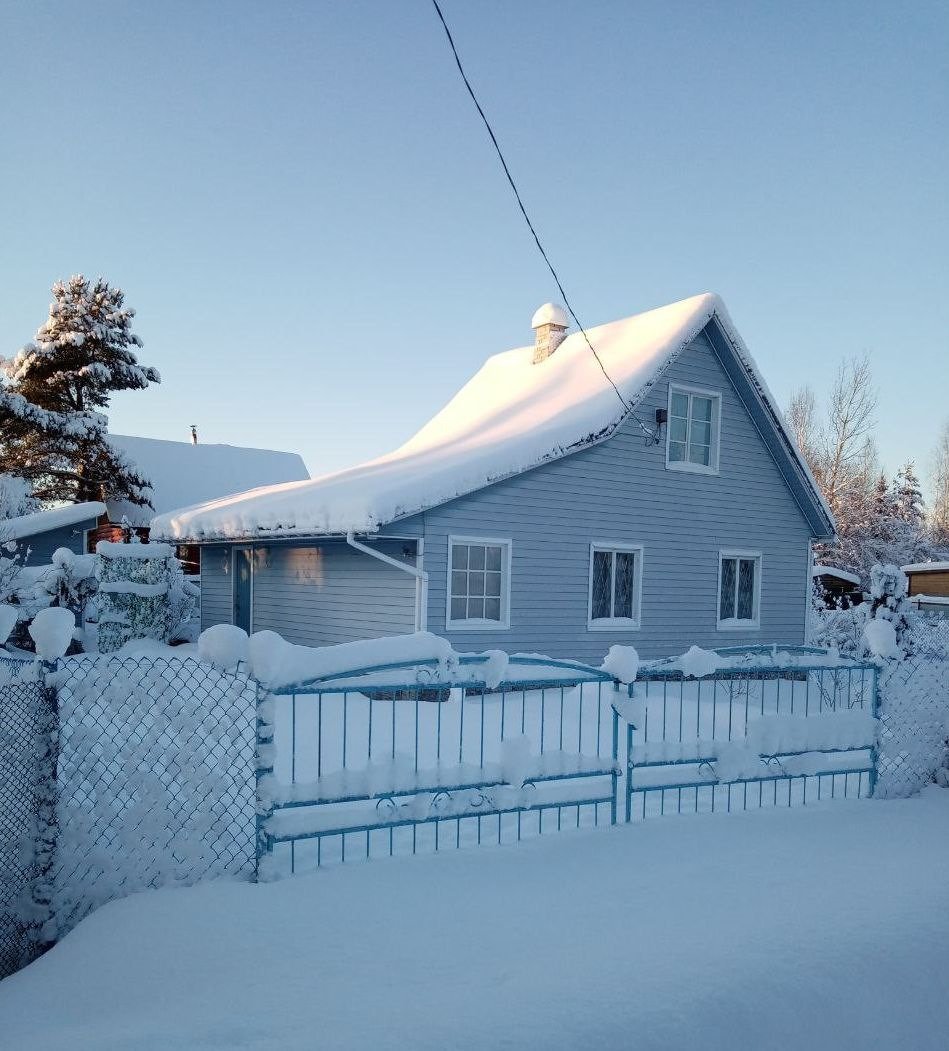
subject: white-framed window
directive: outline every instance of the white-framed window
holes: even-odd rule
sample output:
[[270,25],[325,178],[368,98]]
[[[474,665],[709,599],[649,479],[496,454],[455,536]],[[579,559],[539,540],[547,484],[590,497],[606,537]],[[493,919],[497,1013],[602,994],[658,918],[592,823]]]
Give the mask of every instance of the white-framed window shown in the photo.
[[760,623],[760,602],[762,557],[760,552],[738,551],[721,551],[719,557],[718,613],[717,622],[718,629],[740,629],[757,628]]
[[448,574],[446,627],[451,630],[476,630],[510,628],[510,571],[512,542],[508,539],[450,536],[448,542]]
[[668,469],[706,473],[717,473],[719,468],[719,452],[721,421],[721,396],[719,392],[670,385],[669,392],[666,455],[666,465]]
[[623,630],[638,629],[640,624],[641,587],[643,550],[642,546],[608,542],[592,542],[590,548],[590,568],[588,626],[589,630]]

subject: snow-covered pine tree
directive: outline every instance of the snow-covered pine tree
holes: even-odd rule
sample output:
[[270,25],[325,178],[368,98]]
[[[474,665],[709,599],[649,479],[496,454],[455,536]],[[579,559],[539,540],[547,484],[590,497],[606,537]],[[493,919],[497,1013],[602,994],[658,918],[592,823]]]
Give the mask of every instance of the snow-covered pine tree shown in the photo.
[[906,523],[921,530],[925,519],[925,510],[921,487],[919,480],[915,473],[913,461],[909,461],[898,471],[894,481],[891,496],[893,508],[897,517]]
[[949,419],[944,423],[932,460],[933,496],[930,509],[929,524],[930,535],[933,543],[942,556],[949,556]]
[[13,358],[0,361],[8,382],[0,397],[0,418],[4,424],[0,469],[29,478],[39,499],[81,501],[117,497],[138,505],[148,504],[148,483],[106,439],[106,418],[98,411],[107,408],[113,392],[144,388],[161,380],[156,369],[139,365],[135,351],[142,342],[131,330],[134,310],[124,307],[124,293],[99,279],[93,283],[80,275],[54,285],[49,317],[34,339]]
[[[39,509],[39,503],[33,494],[32,487],[27,479],[9,474],[0,474],[0,521],[32,513]],[[3,540],[3,527],[0,523],[0,540]]]

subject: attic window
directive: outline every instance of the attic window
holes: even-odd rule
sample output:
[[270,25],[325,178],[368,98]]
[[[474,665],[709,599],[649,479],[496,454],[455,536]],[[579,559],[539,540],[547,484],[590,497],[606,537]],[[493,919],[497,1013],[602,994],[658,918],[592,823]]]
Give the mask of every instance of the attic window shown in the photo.
[[668,469],[704,473],[717,473],[719,465],[719,450],[721,394],[717,392],[680,387],[670,385],[669,393],[666,465]]

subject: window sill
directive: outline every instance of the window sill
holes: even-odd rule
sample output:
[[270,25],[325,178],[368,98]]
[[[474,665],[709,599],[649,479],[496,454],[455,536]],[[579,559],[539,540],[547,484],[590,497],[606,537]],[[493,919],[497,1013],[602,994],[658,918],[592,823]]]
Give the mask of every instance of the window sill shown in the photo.
[[587,631],[615,632],[628,631],[636,631],[640,630],[640,621],[629,619],[601,619],[599,620],[588,620]]
[[487,620],[466,620],[464,621],[448,621],[446,624],[446,631],[487,631],[510,630],[510,622]]
[[760,620],[741,620],[732,619],[717,622],[717,630],[722,631],[749,631],[760,630]]
[[708,475],[719,475],[719,468],[697,464],[686,461],[671,461],[667,460],[665,465],[667,470]]

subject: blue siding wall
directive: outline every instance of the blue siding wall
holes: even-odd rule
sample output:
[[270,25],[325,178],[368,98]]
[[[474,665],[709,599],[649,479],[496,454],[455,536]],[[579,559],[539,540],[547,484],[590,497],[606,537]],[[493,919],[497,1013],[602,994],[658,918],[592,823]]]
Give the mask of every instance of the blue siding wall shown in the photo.
[[[255,545],[253,563],[253,630],[275,630],[292,642],[305,645],[323,645],[415,631],[416,616],[416,582],[413,576],[360,552],[337,540],[324,543],[265,545]],[[231,585],[229,548],[221,546],[206,547],[202,554],[202,628],[231,621]],[[372,545],[392,558],[403,558],[403,544],[395,540]]]
[[[650,426],[657,407],[666,407],[670,381],[722,392],[720,468],[717,476],[666,470],[665,444],[648,446],[632,420],[603,443],[392,525],[389,531],[424,535],[424,567],[429,573],[428,629],[447,636],[460,649],[504,648],[510,652],[533,651],[599,662],[613,643],[631,644],[648,657],[680,652],[692,644],[708,647],[766,642],[803,642],[807,586],[809,526],[704,333],[680,356],[635,411]],[[446,632],[447,549],[450,533],[512,539],[511,629],[470,632]],[[590,541],[612,541],[644,545],[641,626],[638,630],[592,631],[587,628]],[[719,550],[741,548],[762,552],[761,618],[759,630],[716,630]]]
[[85,532],[96,528],[98,520],[94,517],[84,521],[33,535],[18,542],[19,551],[25,553],[28,547],[30,552],[24,561],[24,565],[33,566],[50,564],[54,553],[57,549],[65,547],[77,554],[86,554],[85,541]]

